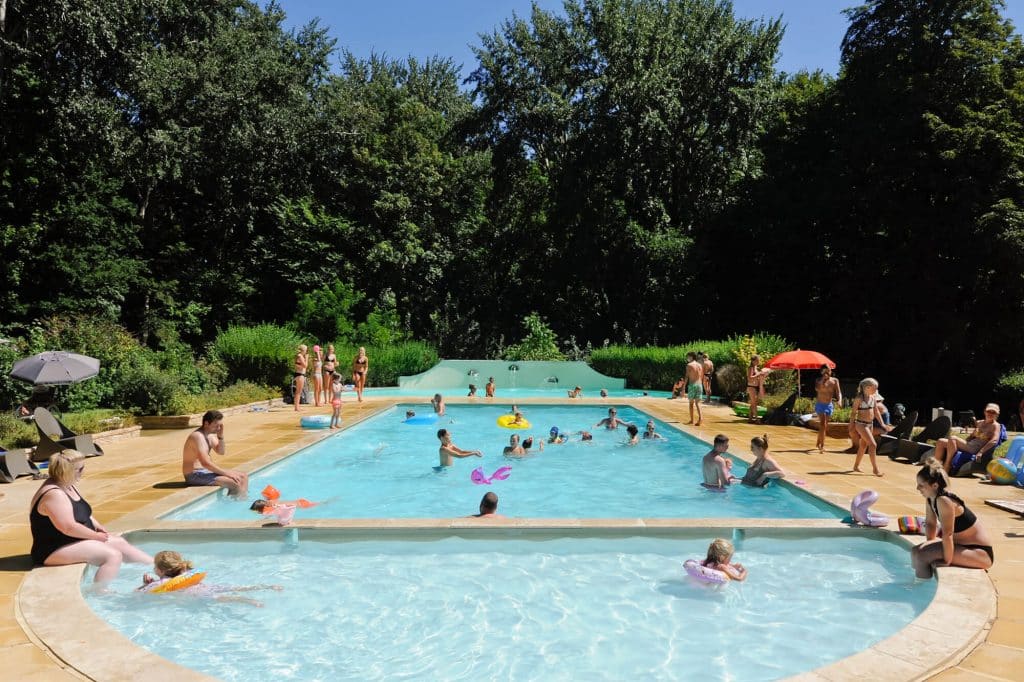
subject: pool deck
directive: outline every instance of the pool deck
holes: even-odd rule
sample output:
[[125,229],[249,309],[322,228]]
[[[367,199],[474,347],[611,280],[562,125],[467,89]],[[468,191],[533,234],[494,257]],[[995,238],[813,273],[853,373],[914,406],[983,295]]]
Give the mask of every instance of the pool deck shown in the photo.
[[[877,679],[1018,680],[1024,667],[1024,535],[1024,516],[985,505],[985,499],[1024,500],[1024,490],[1010,486],[991,486],[972,479],[954,479],[953,488],[977,514],[994,538],[996,563],[989,572],[952,568],[940,570],[938,601],[908,629],[866,651],[835,664],[797,677],[803,680]],[[98,679],[209,679],[199,675],[180,674],[182,670],[138,649],[122,651],[123,643],[91,642],[92,625],[75,617],[52,617],[53,628],[37,626],[51,613],[85,607],[77,588],[82,567],[42,568],[25,580],[31,568],[28,505],[39,483],[24,477],[13,484],[0,486],[0,651],[9,678],[23,680]],[[917,467],[880,458],[884,478],[851,472],[853,455],[842,453],[849,441],[830,441],[823,455],[813,450],[815,434],[806,429],[749,425],[723,406],[705,406],[704,427],[686,427],[686,401],[645,398],[626,400],[583,399],[572,403],[595,405],[629,404],[708,442],[719,432],[731,438],[733,454],[749,461],[749,438],[769,432],[772,452],[793,480],[805,481],[807,489],[842,505],[866,487],[879,491],[880,499],[873,509],[893,517],[923,514],[923,502],[914,485]],[[208,492],[180,487],[180,454],[187,430],[144,431],[140,437],[104,445],[106,456],[88,459],[81,487],[97,518],[112,529],[155,527],[153,509],[168,509]],[[224,424],[229,454],[222,460],[225,466],[253,470],[330,434],[297,428],[296,413],[289,407],[228,416]],[[409,527],[458,528],[486,526],[587,527],[590,522],[569,520],[549,522],[515,519],[488,521],[452,519],[378,523],[380,528]],[[345,401],[344,424],[353,424],[397,402],[421,402],[410,399],[371,399],[361,404]],[[647,519],[622,519],[620,527],[679,527],[693,524]],[[565,399],[522,399],[517,404],[566,403]],[[448,399],[448,403],[488,404],[491,400]],[[960,632],[970,622],[974,635],[956,640]],[[304,406],[301,415],[330,412]],[[55,636],[64,640],[61,647],[46,646]],[[347,524],[354,528],[367,528],[366,519]],[[238,524],[258,529],[261,520]],[[141,567],[127,565],[124,570],[143,572]]]

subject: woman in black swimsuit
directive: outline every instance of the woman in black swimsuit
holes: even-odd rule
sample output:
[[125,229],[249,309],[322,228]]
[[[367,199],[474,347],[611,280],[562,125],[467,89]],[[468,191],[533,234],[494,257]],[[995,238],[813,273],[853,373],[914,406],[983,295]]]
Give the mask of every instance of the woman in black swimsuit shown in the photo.
[[300,344],[297,351],[294,362],[293,383],[293,395],[294,411],[300,410],[300,404],[305,384],[306,374],[308,363],[307,346],[304,344]]
[[323,378],[322,383],[324,391],[324,403],[327,404],[332,396],[330,395],[333,382],[333,376],[336,366],[337,360],[334,345],[329,343],[326,356],[324,360],[322,368]]
[[[918,578],[932,578],[934,568],[948,566],[987,569],[993,565],[994,555],[991,542],[985,530],[976,516],[959,497],[947,490],[949,480],[941,464],[931,457],[917,475],[917,489],[926,500],[926,541],[912,550],[912,563]],[[942,539],[936,539],[940,526],[943,530]]]
[[84,467],[84,454],[73,450],[65,450],[52,456],[49,461],[49,476],[31,500],[30,524],[33,540],[31,555],[36,565],[53,566],[86,563],[99,567],[95,577],[95,583],[107,583],[115,578],[123,561],[152,564],[153,558],[118,535],[110,534],[92,515],[92,509],[79,492],[75,484],[80,480]]

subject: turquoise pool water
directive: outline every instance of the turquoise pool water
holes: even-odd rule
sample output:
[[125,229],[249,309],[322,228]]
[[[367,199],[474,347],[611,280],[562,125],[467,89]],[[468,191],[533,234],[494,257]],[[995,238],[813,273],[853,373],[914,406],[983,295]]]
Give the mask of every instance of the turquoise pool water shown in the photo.
[[[482,402],[490,400],[500,402],[524,398],[567,398],[567,389],[563,387],[559,388],[529,387],[503,387],[498,390],[494,399],[488,399],[484,397],[483,383],[478,385],[478,399]],[[437,391],[421,388],[380,387],[365,389],[364,393],[369,397],[416,397],[431,396]],[[667,391],[644,391],[636,389],[606,389],[610,398],[637,398],[666,399],[672,394]],[[465,389],[448,389],[439,391],[446,397],[466,397],[469,389]],[[599,397],[599,390],[584,391],[583,397],[592,398]]]
[[[497,426],[496,419],[509,411],[508,406],[452,405],[440,423],[414,425],[402,423],[406,409],[429,414],[429,405],[404,405],[345,430],[255,474],[251,477],[250,496],[255,498],[267,483],[275,486],[285,499],[304,498],[323,504],[297,513],[297,518],[446,518],[476,513],[482,494],[491,489],[499,495],[499,511],[505,515],[544,518],[607,518],[632,517],[702,518],[721,517],[797,518],[836,518],[847,514],[792,486],[773,484],[765,490],[736,486],[721,494],[702,489],[700,460],[710,446],[656,420],[657,429],[666,439],[627,446],[625,429],[611,431],[593,428],[607,413],[607,406],[522,406],[533,427],[514,433],[543,439],[553,425],[574,434],[566,445],[547,445],[544,451],[525,458],[509,458],[501,455],[512,431]],[[184,520],[254,520],[247,503],[234,502],[222,494],[211,494],[170,514],[168,518]],[[458,447],[483,450],[484,456],[456,460],[453,466],[437,472],[439,442],[435,432],[442,427],[450,430]],[[485,486],[472,483],[471,471],[480,466],[488,477],[500,467],[511,466],[510,478]],[[618,406],[619,418],[645,426],[649,416],[634,408]],[[594,441],[583,442],[578,434],[581,429],[592,430]],[[733,450],[749,456],[748,443],[733,443]],[[746,466],[736,459],[735,472],[741,476]]]
[[90,607],[133,642],[178,663],[225,680],[729,680],[734,682],[772,680],[811,670],[863,650],[906,626],[933,599],[936,582],[914,580],[907,551],[868,532],[838,536],[759,536],[740,541],[735,558],[750,570],[747,581],[716,588],[694,582],[681,570],[684,559],[703,556],[713,535],[674,537],[615,536],[599,537],[467,537],[421,532],[394,540],[302,539],[295,546],[280,542],[281,532],[268,532],[275,541],[236,542],[219,537],[206,542],[163,533],[159,544],[143,540],[146,551],[175,548],[208,572],[207,583],[226,586],[278,583],[284,590],[244,593],[264,602],[265,608],[174,594],[152,595],[133,592],[142,572],[126,566],[108,594],[86,594]]

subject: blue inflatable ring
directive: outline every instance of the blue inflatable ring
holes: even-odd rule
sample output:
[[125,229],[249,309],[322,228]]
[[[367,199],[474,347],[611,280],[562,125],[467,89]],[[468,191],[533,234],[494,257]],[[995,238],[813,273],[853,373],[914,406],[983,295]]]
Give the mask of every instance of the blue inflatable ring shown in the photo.
[[413,425],[435,424],[438,420],[438,416],[434,413],[428,413],[430,414],[417,415],[403,420],[403,423]]
[[309,415],[300,418],[300,423],[303,428],[319,429],[328,428],[331,422],[331,415]]

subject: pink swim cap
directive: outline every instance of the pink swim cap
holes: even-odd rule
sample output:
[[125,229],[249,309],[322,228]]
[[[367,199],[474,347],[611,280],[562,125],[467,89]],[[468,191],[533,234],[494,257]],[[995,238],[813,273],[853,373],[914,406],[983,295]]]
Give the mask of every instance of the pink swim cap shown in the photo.
[[314,345],[313,348],[314,352],[316,352],[320,351],[320,346],[318,345]]

